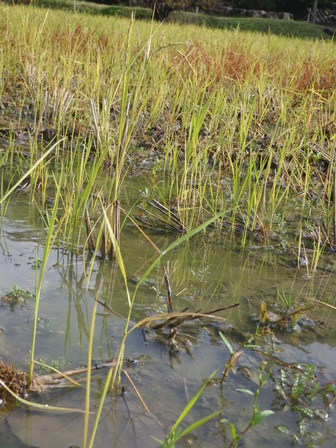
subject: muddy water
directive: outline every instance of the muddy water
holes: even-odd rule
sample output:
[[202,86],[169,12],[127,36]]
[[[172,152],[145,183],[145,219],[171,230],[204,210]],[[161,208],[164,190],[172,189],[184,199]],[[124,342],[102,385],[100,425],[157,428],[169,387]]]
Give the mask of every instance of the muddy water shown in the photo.
[[[132,318],[134,323],[149,315],[166,311],[166,289],[163,279],[163,265],[169,268],[175,311],[184,309],[208,311],[238,303],[238,307],[219,313],[226,321],[193,321],[181,327],[178,334],[180,345],[177,350],[170,351],[166,335],[161,333],[134,331],[127,340],[125,357],[140,360],[127,370],[155,418],[146,413],[126,378],[122,377],[121,385],[125,388],[125,394],[108,396],[104,405],[101,422],[96,441],[98,447],[143,447],[158,446],[153,437],[162,440],[188,401],[210,375],[217,370],[215,378],[219,380],[229,358],[229,350],[218,334],[220,330],[236,350],[256,332],[261,301],[265,301],[269,310],[280,316],[286,313],[279,298],[281,291],[298,306],[305,306],[315,298],[333,304],[335,293],[336,279],[333,273],[333,260],[324,259],[328,270],[320,269],[311,277],[305,268],[297,269],[295,257],[282,255],[275,247],[248,246],[243,252],[225,237],[203,235],[196,237],[172,252],[158,265],[144,284],[139,288]],[[271,333],[257,337],[253,342],[281,362],[276,362],[251,349],[246,349],[222,387],[215,381],[207,387],[184,423],[183,427],[219,409],[223,412],[209,423],[182,441],[179,446],[212,447],[228,446],[231,440],[230,431],[225,419],[233,423],[238,433],[246,428],[252,416],[253,396],[236,389],[248,389],[254,393],[258,387],[258,369],[263,359],[269,362],[265,368],[270,375],[259,395],[260,410],[273,410],[275,413],[248,431],[241,441],[242,446],[288,446],[295,440],[306,446],[336,446],[335,415],[333,406],[327,408],[333,397],[332,383],[336,378],[336,337],[333,311],[321,306],[304,312],[297,322],[271,329]],[[127,301],[122,276],[113,263],[100,260],[95,261],[91,282],[87,286],[83,275],[83,259],[60,248],[52,250],[49,258],[41,296],[35,357],[64,371],[86,364],[89,324],[95,296],[124,317],[127,312]],[[37,210],[27,203],[27,196],[20,193],[14,196],[1,222],[0,239],[0,288],[4,297],[14,286],[34,293],[38,260],[42,258],[45,230]],[[11,411],[3,413],[0,420],[0,446],[54,448],[81,446],[83,434],[83,416],[79,414],[62,414],[39,412],[21,406]],[[1,302],[0,355],[11,360],[20,368],[27,369],[31,339],[34,305],[33,299],[28,298],[18,303]],[[135,289],[136,281],[155,256],[151,247],[131,226],[125,226],[122,233],[122,251],[131,292]],[[120,342],[124,321],[99,305],[95,331],[93,359],[97,362],[113,357]],[[49,391],[28,399],[56,406],[84,408],[85,389],[68,388]],[[297,399],[292,386],[300,370],[290,368],[288,363],[311,364],[320,383],[317,394],[311,399],[309,386],[304,387]],[[92,412],[96,410],[107,372],[102,368],[93,373],[91,403]],[[160,248],[166,247],[176,236],[151,233],[151,237]],[[296,381],[304,386],[306,379],[299,377]],[[322,388],[330,383],[329,393]],[[277,381],[283,391],[277,392]]]

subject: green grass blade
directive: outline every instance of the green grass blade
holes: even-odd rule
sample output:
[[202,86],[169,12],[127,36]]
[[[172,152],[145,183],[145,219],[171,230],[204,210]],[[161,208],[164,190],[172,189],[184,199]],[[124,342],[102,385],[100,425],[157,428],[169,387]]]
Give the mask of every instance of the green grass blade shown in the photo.
[[35,304],[34,316],[31,347],[30,360],[29,372],[28,381],[28,385],[30,385],[33,377],[34,361],[36,335],[38,316],[39,302],[42,286],[43,279],[49,254],[52,248],[53,242],[52,238],[53,234],[54,228],[60,195],[61,185],[63,173],[61,172],[56,191],[56,195],[55,199],[51,219],[50,217],[48,232],[43,256],[36,289]]
[[106,224],[113,246],[115,252],[119,267],[122,273],[126,289],[128,303],[130,308],[131,306],[131,301],[128,286],[126,271],[124,265],[119,246],[114,234],[113,229],[112,231],[111,225],[104,209],[103,210],[104,220]]
[[216,373],[216,371],[214,371],[210,376],[208,380],[201,387],[193,397],[187,404],[185,408],[183,410],[179,417],[171,429],[171,433],[176,431],[176,430],[180,424],[185,418],[195,404],[196,402],[203,392],[208,383],[213,377]]
[[6,385],[4,381],[0,380],[0,385],[11,395],[21,403],[27,406],[29,406],[40,410],[47,411],[60,412],[67,413],[71,413],[75,412],[84,413],[84,411],[80,409],[72,408],[67,408],[51,406],[47,404],[43,405],[38,403],[34,403],[29,401],[22,398],[16,394]]
[[219,410],[203,418],[198,420],[192,424],[181,433],[176,440],[177,441],[181,438],[193,431],[197,429],[205,424],[217,416],[223,411],[221,410]]
[[0,198],[0,204],[5,201],[12,192],[30,175],[43,161],[65,138],[63,138],[55,143],[52,147],[47,150],[43,156],[39,158],[35,164],[18,180],[10,190],[6,192],[4,196]]
[[222,332],[219,331],[219,334],[222,340],[223,340],[227,347],[231,355],[233,354],[233,350],[232,346],[228,340],[227,339]]
[[163,256],[177,247],[181,244],[185,242],[195,235],[204,230],[210,225],[216,221],[224,216],[228,212],[223,212],[216,215],[199,226],[183,235],[179,238],[170,244],[166,249],[162,251],[160,255],[154,262],[146,271],[142,276],[139,281],[136,288],[135,293],[136,294],[138,288],[146,279],[151,272],[159,262]]
[[263,410],[265,411],[260,411],[255,414],[252,421],[252,426],[254,426],[261,422],[263,419],[270,415],[274,414],[275,413],[271,410]]

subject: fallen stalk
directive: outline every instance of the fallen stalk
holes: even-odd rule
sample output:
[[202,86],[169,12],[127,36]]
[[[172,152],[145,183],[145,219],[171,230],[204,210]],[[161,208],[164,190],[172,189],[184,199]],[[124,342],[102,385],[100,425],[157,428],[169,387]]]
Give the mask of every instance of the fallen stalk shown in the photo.
[[[65,379],[69,381],[72,376],[80,375],[89,371],[93,371],[102,369],[107,368],[115,367],[117,364],[117,359],[112,360],[103,362],[95,364],[90,367],[82,367],[64,372],[56,372],[52,374],[48,374],[38,377],[44,385],[51,386],[57,386],[57,384],[60,384],[60,380],[64,380]],[[131,366],[136,364],[140,362],[140,360],[135,358],[133,359],[129,358],[124,360],[124,365]]]

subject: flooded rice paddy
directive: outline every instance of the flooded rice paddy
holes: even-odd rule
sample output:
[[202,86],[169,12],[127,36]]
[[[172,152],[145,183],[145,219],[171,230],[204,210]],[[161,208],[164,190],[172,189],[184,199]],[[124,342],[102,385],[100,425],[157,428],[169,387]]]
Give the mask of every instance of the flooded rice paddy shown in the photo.
[[0,447],[62,448],[187,446],[200,447],[336,446],[334,425],[336,393],[335,366],[336,175],[335,170],[335,43],[302,41],[257,34],[141,22],[110,18],[3,5],[0,9],[0,243],[0,410]]
[[[247,245],[242,252],[239,242],[225,236],[208,232],[194,237],[168,254],[139,288],[132,316],[133,324],[150,315],[167,312],[167,290],[163,275],[163,266],[167,266],[172,290],[174,311],[190,310],[206,312],[239,303],[237,307],[216,314],[224,319],[207,318],[189,321],[179,327],[174,345],[170,344],[167,330],[136,329],[126,339],[125,368],[152,414],[146,411],[127,378],[122,373],[119,392],[107,395],[95,443],[98,447],[156,447],[163,440],[187,403],[212,373],[216,373],[182,424],[182,428],[218,410],[220,414],[205,425],[181,439],[178,445],[199,447],[232,446],[231,422],[238,434],[243,433],[251,421],[255,393],[259,388],[258,409],[274,411],[258,424],[248,429],[239,442],[239,446],[289,446],[292,442],[305,446],[335,446],[334,406],[336,363],[334,310],[316,304],[315,299],[333,304],[336,284],[333,259],[325,257],[324,266],[311,277],[305,267],[298,268],[295,257],[281,254],[272,246]],[[86,364],[91,317],[95,298],[99,299],[93,346],[93,360],[98,366],[115,355],[120,344],[128,308],[124,282],[116,263],[96,258],[89,286],[83,274],[87,255],[75,255],[60,245],[50,252],[40,300],[35,359],[64,372]],[[10,359],[17,368],[27,370],[31,343],[36,277],[43,254],[46,229],[35,206],[30,204],[25,193],[15,192],[1,221],[0,240],[1,329],[0,340],[2,359]],[[61,448],[81,446],[83,437],[83,415],[78,413],[51,413],[20,405],[2,413],[0,421],[0,447],[40,447]],[[134,291],[139,277],[155,256],[153,249],[133,226],[125,225],[122,232],[121,247],[130,290]],[[30,394],[28,400],[49,405],[85,409],[85,378],[76,377],[84,387],[50,388],[35,396]],[[92,370],[91,411],[96,412],[108,368]],[[229,347],[220,336],[220,331],[231,345],[232,351],[243,351],[221,385],[221,379],[230,357]],[[151,231],[150,236],[158,247],[166,247],[177,236]],[[262,329],[260,311],[263,300],[266,304],[269,319],[277,322]],[[258,371],[267,376],[263,388],[259,387]],[[133,186],[126,184],[124,195],[127,202],[127,188],[132,192],[137,179],[132,179]],[[249,341],[254,345],[249,348],[241,346]],[[42,374],[41,366],[37,365],[36,371]]]

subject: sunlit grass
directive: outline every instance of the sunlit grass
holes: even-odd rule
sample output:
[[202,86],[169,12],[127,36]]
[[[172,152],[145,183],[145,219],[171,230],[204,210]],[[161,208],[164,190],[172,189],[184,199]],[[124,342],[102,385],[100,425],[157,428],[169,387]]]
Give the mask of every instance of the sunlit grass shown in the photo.
[[[6,189],[2,173],[0,205],[4,215],[8,201],[22,181],[29,178],[28,189],[48,229],[46,248],[38,281],[30,369],[32,378],[38,301],[48,254],[54,243],[66,247],[73,253],[85,253],[87,246],[93,255],[84,272],[88,284],[97,255],[115,257],[122,275],[127,298],[128,312],[116,363],[109,369],[92,434],[88,434],[90,405],[90,372],[87,376],[84,446],[93,446],[105,397],[110,387],[115,387],[120,376],[127,337],[137,326],[130,327],[133,304],[139,287],[165,254],[198,233],[211,231],[217,234],[225,229],[240,233],[242,247],[251,237],[264,243],[274,237],[284,249],[293,251],[299,262],[303,252],[307,259],[306,244],[314,248],[309,275],[315,272],[325,246],[325,236],[333,238],[333,196],[336,117],[335,106],[336,59],[334,42],[308,41],[235,31],[211,30],[201,27],[165,25],[37,9],[36,7],[0,6],[0,68],[1,138],[6,150],[0,152],[2,166],[10,167],[11,175]],[[143,213],[167,228],[182,234],[161,251],[151,244],[159,254],[154,262],[145,266],[134,295],[130,294],[120,247],[120,211],[130,214],[131,222],[139,227],[134,208],[124,210],[120,200],[124,179],[133,172],[142,173],[142,159],[148,158],[150,167],[146,172],[148,186],[139,199]],[[91,365],[96,313],[94,306],[89,336],[87,362]],[[317,241],[303,242],[303,233],[319,228]],[[54,138],[60,143],[55,148],[49,144]],[[150,213],[153,202],[157,208]],[[180,425],[178,420],[172,431]]]
[[[56,153],[55,162],[64,161],[65,173],[61,199],[67,215],[62,238],[75,250],[79,243],[84,212],[92,193],[97,193],[96,181],[102,172],[111,174],[103,193],[105,204],[110,206],[110,223],[119,211],[117,204],[125,173],[152,149],[158,161],[150,194],[177,215],[183,229],[190,230],[214,214],[233,208],[230,219],[232,230],[242,224],[243,245],[251,234],[264,239],[282,223],[288,199],[296,195],[302,204],[301,215],[312,214],[311,208],[319,209],[314,222],[321,219],[331,234],[331,195],[334,168],[331,162],[335,148],[335,45],[331,42],[301,40],[227,30],[219,31],[190,26],[164,25],[126,20],[2,5],[0,24],[2,32],[0,68],[1,90],[8,149],[3,156],[3,163],[12,163],[17,156],[15,142],[18,134],[24,132],[28,138],[22,144],[30,154],[30,165],[26,158],[20,169],[31,169],[49,139],[55,137],[66,139]],[[296,213],[300,229],[306,225],[302,217]],[[38,177],[48,179],[42,167]],[[105,252],[111,253],[112,244],[108,241]]]

